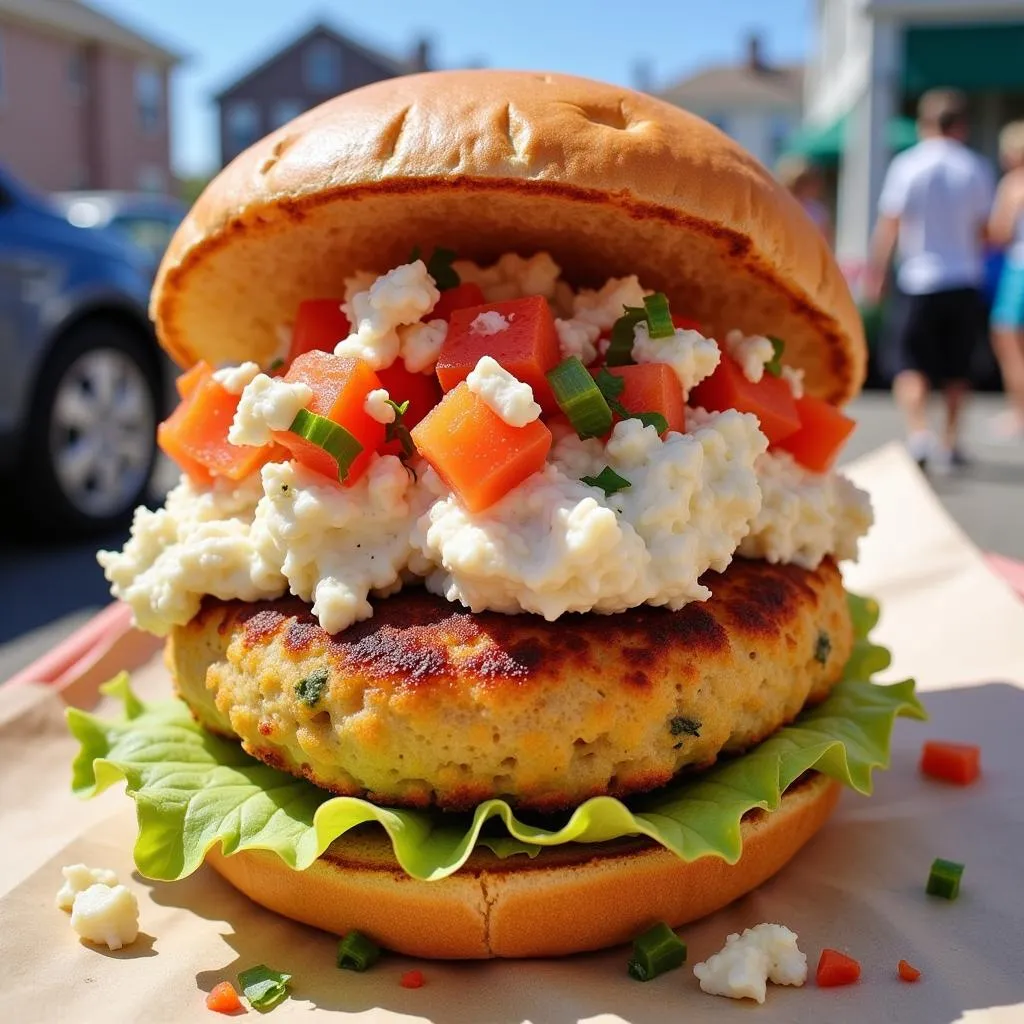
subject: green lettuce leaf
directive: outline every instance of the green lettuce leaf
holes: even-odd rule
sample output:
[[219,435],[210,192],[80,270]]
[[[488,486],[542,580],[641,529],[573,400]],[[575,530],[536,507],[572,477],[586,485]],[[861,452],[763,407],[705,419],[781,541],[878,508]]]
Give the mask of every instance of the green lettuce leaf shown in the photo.
[[68,709],[68,724],[81,746],[73,765],[73,790],[82,797],[92,796],[123,780],[137,807],[138,828],[135,859],[139,872],[153,879],[176,880],[198,869],[208,849],[218,844],[226,855],[249,848],[275,851],[291,868],[305,869],[337,838],[356,825],[375,821],[388,832],[399,864],[415,879],[443,879],[463,865],[477,843],[501,855],[536,854],[541,848],[571,842],[599,842],[629,835],[647,835],[687,861],[710,855],[734,863],[741,854],[740,821],[750,809],[777,809],[783,793],[803,772],[813,768],[864,794],[871,792],[873,769],[888,766],[890,736],[896,716],[925,717],[910,680],[886,686],[870,682],[869,675],[888,666],[888,652],[867,640],[879,614],[875,602],[849,597],[857,638],[843,678],[827,700],[746,754],[626,804],[611,797],[592,798],[547,828],[520,821],[504,799],[482,802],[471,815],[458,816],[379,807],[359,798],[333,797],[309,783],[273,769],[248,756],[238,744],[211,735],[194,722],[187,707],[178,699],[144,704],[132,692],[125,673],[104,688],[124,702],[124,715],[109,722],[77,709]]

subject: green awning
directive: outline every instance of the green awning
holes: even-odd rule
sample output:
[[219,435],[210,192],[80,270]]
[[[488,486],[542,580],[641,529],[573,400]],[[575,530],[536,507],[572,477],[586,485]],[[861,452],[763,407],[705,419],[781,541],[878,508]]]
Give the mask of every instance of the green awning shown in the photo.
[[[848,117],[843,116],[830,124],[822,126],[802,126],[789,140],[784,150],[786,154],[796,154],[821,163],[833,163],[841,160],[846,144]],[[886,134],[888,146],[894,152],[899,152],[915,144],[917,140],[916,125],[912,119],[904,117],[893,117],[888,124]]]
[[930,88],[948,87],[971,91],[994,89],[1024,90],[1024,22],[908,27],[904,35],[903,88],[908,95],[917,96]]

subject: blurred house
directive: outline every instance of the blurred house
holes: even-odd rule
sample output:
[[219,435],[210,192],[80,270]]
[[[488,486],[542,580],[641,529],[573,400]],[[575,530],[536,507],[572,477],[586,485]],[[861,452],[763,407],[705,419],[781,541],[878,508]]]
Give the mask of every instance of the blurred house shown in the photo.
[[169,132],[168,76],[180,56],[77,0],[0,0],[0,161],[25,182],[41,190],[98,189],[165,191],[171,187]]
[[799,66],[775,66],[766,59],[760,37],[752,34],[747,40],[744,58],[740,63],[709,67],[661,91],[658,95],[669,102],[698,114],[732,137],[766,166],[773,167],[785,143],[800,122],[803,102],[803,69]]
[[973,126],[972,144],[993,162],[997,156],[997,131],[1009,120],[1024,118],[1024,2],[1020,0],[816,0],[816,43],[806,76],[806,122],[787,147],[837,168],[837,253],[855,290],[865,262],[883,176],[893,154],[917,141],[913,118],[920,94],[933,87],[956,87],[968,92]]
[[256,140],[330,97],[381,80],[429,69],[429,46],[426,40],[418,40],[409,59],[399,59],[372,49],[324,24],[317,24],[218,93],[220,149],[222,165],[227,163]]

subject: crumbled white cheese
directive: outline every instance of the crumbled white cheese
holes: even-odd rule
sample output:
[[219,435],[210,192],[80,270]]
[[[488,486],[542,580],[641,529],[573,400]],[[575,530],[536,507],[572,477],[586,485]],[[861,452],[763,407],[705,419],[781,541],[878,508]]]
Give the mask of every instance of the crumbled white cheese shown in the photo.
[[526,258],[514,253],[505,254],[491,267],[482,267],[469,261],[457,260],[452,265],[463,283],[476,283],[482,290],[486,301],[494,302],[534,295],[540,295],[549,299],[553,298],[561,271],[550,255],[545,251]]
[[637,277],[632,275],[627,277],[610,279],[597,291],[586,289],[581,290],[575,297],[573,303],[573,318],[578,321],[594,325],[601,331],[608,331],[623,314],[625,306],[642,307],[644,296],[650,293],[642,288]]
[[228,433],[228,441],[233,445],[262,446],[272,442],[272,431],[285,431],[289,429],[299,410],[305,408],[313,397],[313,391],[306,383],[292,382],[259,373],[245,386]]
[[539,418],[542,411],[540,405],[535,402],[532,389],[529,385],[517,379],[490,356],[483,356],[468,375],[466,381],[470,391],[482,399],[488,407],[510,426],[523,427]]
[[720,352],[716,342],[705,337],[695,330],[676,329],[671,337],[650,339],[647,321],[642,321],[634,326],[633,358],[638,363],[665,363],[671,367],[680,381],[685,395],[701,381],[713,373],[720,361]]
[[586,366],[593,362],[597,355],[597,342],[601,331],[597,325],[574,319],[555,319],[555,326],[558,337],[561,358],[578,357]]
[[768,980],[779,985],[803,986],[807,977],[807,957],[797,946],[797,935],[785,926],[769,923],[762,923],[739,934],[730,934],[723,949],[705,961],[694,965],[694,973],[705,993],[738,999],[749,998],[764,1004]]
[[355,323],[355,316],[353,312],[351,303],[354,296],[359,293],[368,291],[377,280],[379,275],[366,271],[359,271],[344,279],[344,299],[341,305],[342,311],[351,324]]
[[856,558],[860,539],[872,525],[873,515],[869,495],[838,473],[816,474],[798,464],[788,452],[779,451],[763,454],[755,465],[763,498],[761,508],[751,523],[750,533],[740,544],[739,553],[745,557],[762,558],[773,563],[794,563],[813,571],[829,553],[839,560]]
[[415,323],[432,310],[441,296],[421,259],[400,266],[377,278],[367,290],[354,292],[347,303],[354,332],[335,347],[335,354],[362,358],[375,370],[388,368],[400,354],[401,340],[397,328]]
[[789,385],[794,398],[798,399],[804,397],[804,370],[783,365],[781,369],[781,376]]
[[390,396],[385,388],[371,390],[368,394],[364,403],[364,409],[369,416],[378,422],[386,425],[395,422],[396,412],[394,406],[390,404]]
[[241,395],[246,387],[260,372],[259,364],[249,361],[236,366],[229,366],[221,368],[214,372],[213,377],[228,392],[235,395]]
[[80,937],[90,942],[106,944],[111,950],[117,950],[136,941],[139,929],[139,909],[137,900],[133,893],[123,885],[113,885],[96,884],[75,895],[71,913],[71,926]]
[[769,338],[761,336],[747,336],[741,330],[733,329],[726,334],[725,345],[726,351],[739,365],[745,377],[752,382],[757,383],[763,378],[766,364],[774,358],[774,345]]
[[446,337],[448,324],[445,320],[435,319],[424,323],[420,322],[411,325],[399,326],[398,331],[400,342],[400,354],[407,370],[413,373],[433,373],[441,349]]
[[60,909],[70,911],[76,895],[93,885],[115,886],[118,880],[115,872],[109,869],[87,867],[84,863],[79,863],[62,867],[61,871],[64,878],[64,883],[56,895],[56,906]]
[[[416,525],[412,539],[420,554],[411,564],[415,571],[428,576],[428,588],[476,611],[533,612],[552,620],[568,611],[618,612],[647,602],[676,609],[693,600],[705,600],[711,593],[697,581],[708,568],[723,571],[761,503],[753,463],[767,445],[754,417],[730,411],[710,418],[691,434],[670,433],[663,443],[654,428],[629,419],[616,425],[608,445],[566,434],[555,447],[550,463],[486,511],[472,515],[428,473],[424,483],[440,496]],[[606,464],[630,481],[631,487],[609,496],[581,481],[580,476],[596,476]]]
[[507,318],[497,311],[491,311],[481,312],[470,324],[470,332],[485,336],[493,335],[507,330],[510,325],[511,316]]
[[185,625],[199,609],[203,595],[249,601],[278,597],[288,589],[278,565],[266,563],[250,536],[257,503],[264,494],[261,478],[255,474],[238,484],[222,479],[209,488],[195,486],[186,478],[169,492],[164,507],[154,512],[142,507],[136,510],[128,542],[120,552],[100,551],[97,557],[110,584],[113,595],[131,605],[136,624],[142,629],[163,636],[175,625]]

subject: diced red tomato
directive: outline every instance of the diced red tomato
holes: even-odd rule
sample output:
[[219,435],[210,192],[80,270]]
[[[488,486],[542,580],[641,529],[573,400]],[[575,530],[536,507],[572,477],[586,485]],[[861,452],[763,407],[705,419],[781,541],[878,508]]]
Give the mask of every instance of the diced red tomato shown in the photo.
[[723,351],[719,365],[713,374],[692,390],[689,397],[692,405],[715,411],[734,409],[756,415],[760,421],[761,429],[771,444],[777,444],[800,429],[800,420],[789,384],[784,380],[766,373],[758,383],[752,382],[746,377],[738,363]]
[[831,468],[843,445],[856,426],[855,422],[824,400],[810,396],[805,396],[794,401],[800,421],[800,429],[777,442],[777,446],[791,453],[795,459],[812,472],[825,473]]
[[488,508],[544,465],[552,440],[551,431],[538,419],[522,427],[510,426],[463,382],[447,393],[441,401],[412,431],[412,439],[417,449],[471,512],[478,512]]
[[945,741],[928,740],[923,745],[920,769],[923,774],[946,781],[962,785],[973,783],[980,776],[980,750],[978,746]]
[[923,973],[903,958],[898,963],[897,973],[901,981],[912,983],[918,981]]
[[300,303],[293,326],[291,344],[287,360],[289,365],[300,355],[315,350],[333,352],[336,344],[351,334],[351,324],[341,308],[341,300],[330,298],[306,300]]
[[[436,368],[438,378],[444,391],[449,392],[468,376],[482,356],[489,355],[515,377],[531,386],[535,399],[546,412],[557,412],[558,407],[545,375],[560,361],[560,350],[553,315],[547,302],[541,295],[459,309],[452,313],[446,338],[442,346]],[[507,321],[508,327],[491,334],[480,333],[471,327],[479,315],[495,311]]]
[[[279,456],[280,449],[273,445],[259,447],[239,446],[230,443],[226,438],[241,396],[228,392],[211,374],[198,374],[186,384],[189,393],[172,415],[158,427],[158,444],[184,470],[198,482],[208,483],[211,475],[239,481],[254,472],[267,461]],[[205,477],[200,467],[206,471]]]
[[413,989],[417,989],[421,987],[425,984],[425,979],[422,971],[417,969],[404,972],[400,979],[400,985],[405,988]]
[[235,1013],[243,1008],[238,995],[232,984],[228,980],[217,984],[206,997],[206,1005],[208,1009],[218,1012],[228,1014]]
[[440,299],[426,319],[441,319],[448,320],[456,310],[485,304],[485,298],[481,287],[474,283],[467,282],[441,292]]
[[442,394],[439,382],[433,374],[415,373],[409,371],[401,360],[397,360],[390,367],[376,372],[381,386],[387,390],[392,400],[399,404],[408,400],[409,406],[403,421],[410,429],[422,420],[431,409],[440,401]]
[[822,950],[817,967],[816,976],[816,982],[819,987],[831,987],[847,985],[855,982],[860,978],[861,967],[858,961],[836,950],[827,948]]
[[[353,462],[343,483],[347,486],[354,484],[364,473],[373,454],[384,444],[385,426],[366,412],[365,403],[368,393],[383,386],[377,375],[365,361],[351,357],[342,357],[319,350],[312,350],[298,356],[289,367],[284,379],[291,382],[303,382],[313,390],[313,396],[307,407],[310,411],[327,418],[347,429],[364,448]],[[291,451],[295,459],[310,468],[336,481],[338,474],[337,462],[322,449],[291,431],[274,432],[274,439]]]
[[[623,380],[625,385],[618,399],[619,403],[630,413],[656,412],[662,414],[668,422],[668,430],[683,432],[685,428],[685,405],[681,383],[676,373],[667,364],[647,363],[606,368],[607,372]],[[595,376],[601,371],[593,370]]]
[[673,325],[676,329],[693,330],[703,334],[703,328],[699,321],[676,314],[672,314],[672,319]]

